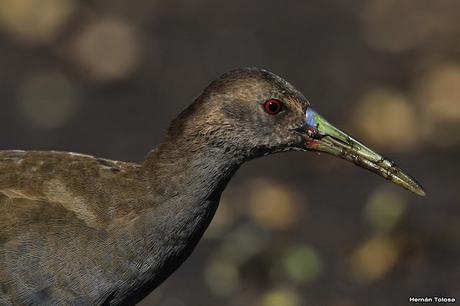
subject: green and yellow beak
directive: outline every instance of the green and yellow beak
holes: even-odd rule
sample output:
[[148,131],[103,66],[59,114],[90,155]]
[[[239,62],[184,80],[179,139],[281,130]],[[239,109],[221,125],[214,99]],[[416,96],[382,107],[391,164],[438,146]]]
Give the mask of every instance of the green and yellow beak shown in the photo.
[[406,174],[392,161],[375,152],[335,127],[326,120],[310,107],[307,107],[304,127],[295,130],[305,136],[305,146],[307,150],[323,152],[340,157],[373,172],[398,185],[421,196],[426,195],[423,187],[412,178]]

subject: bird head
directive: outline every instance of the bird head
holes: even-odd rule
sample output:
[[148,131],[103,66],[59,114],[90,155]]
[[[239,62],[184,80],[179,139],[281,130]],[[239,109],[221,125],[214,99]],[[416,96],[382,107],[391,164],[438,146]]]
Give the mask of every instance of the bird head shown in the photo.
[[227,148],[229,152],[243,156],[247,159],[287,151],[310,151],[323,152],[344,159],[373,172],[419,195],[425,195],[423,188],[412,178],[406,174],[393,162],[367,147],[330,123],[311,107],[307,99],[289,83],[280,77],[268,71],[254,68],[247,68],[232,71],[223,75],[208,86],[200,97],[186,110],[178,118],[171,128],[187,134],[190,139],[201,139],[218,147]]

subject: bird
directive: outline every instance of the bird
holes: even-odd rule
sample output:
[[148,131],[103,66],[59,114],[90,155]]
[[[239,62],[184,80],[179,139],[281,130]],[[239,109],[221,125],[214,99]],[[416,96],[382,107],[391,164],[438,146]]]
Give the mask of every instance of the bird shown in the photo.
[[173,120],[163,141],[150,152],[142,163],[115,161],[72,152],[0,150],[0,305],[135,305],[173,273],[187,258],[195,248],[214,216],[222,193],[231,178],[244,162],[262,156],[289,151],[313,151],[327,153],[344,159],[373,172],[419,195],[425,195],[424,189],[392,161],[375,152],[331,124],[312,108],[305,96],[282,78],[267,70],[255,68],[240,68],[226,73],[211,82],[195,100]]

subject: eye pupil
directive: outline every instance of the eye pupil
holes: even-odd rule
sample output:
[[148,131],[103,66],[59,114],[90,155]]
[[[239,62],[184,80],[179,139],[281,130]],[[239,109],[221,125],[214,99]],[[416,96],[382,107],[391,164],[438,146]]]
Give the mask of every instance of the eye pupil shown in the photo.
[[269,114],[274,115],[278,114],[281,110],[282,106],[280,101],[276,99],[270,99],[265,102],[265,111]]
[[277,111],[279,106],[275,103],[273,102],[272,101],[269,105],[269,109],[271,112],[275,112]]

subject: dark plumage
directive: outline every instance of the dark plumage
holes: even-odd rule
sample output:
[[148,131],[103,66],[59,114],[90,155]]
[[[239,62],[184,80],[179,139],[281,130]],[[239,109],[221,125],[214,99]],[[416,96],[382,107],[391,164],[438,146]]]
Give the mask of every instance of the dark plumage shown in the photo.
[[[372,159],[365,156],[369,149],[351,144],[352,140],[323,134],[324,123],[318,119],[317,127],[306,125],[306,109],[310,109],[304,96],[276,75],[260,69],[240,69],[224,75],[209,85],[200,97],[173,121],[164,142],[149,154],[142,165],[95,158],[91,156],[60,152],[0,151],[0,305],[32,305],[41,304],[110,305],[134,304],[156,287],[176,269],[190,254],[208,226],[217,208],[220,196],[228,181],[243,162],[262,155],[291,150],[318,150],[341,156],[382,175],[418,193],[423,193],[417,184],[381,157]],[[340,152],[331,152],[329,148],[334,141],[339,142]],[[272,106],[266,104],[268,99],[275,99]],[[279,101],[282,108],[280,113],[276,108]],[[328,144],[328,149],[317,144]],[[364,163],[367,158],[371,166]]]

